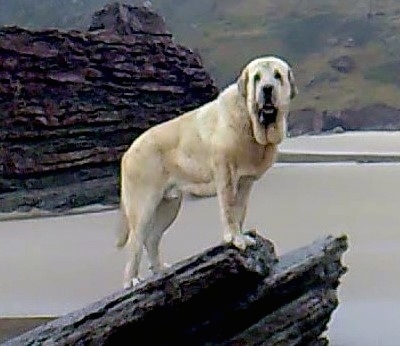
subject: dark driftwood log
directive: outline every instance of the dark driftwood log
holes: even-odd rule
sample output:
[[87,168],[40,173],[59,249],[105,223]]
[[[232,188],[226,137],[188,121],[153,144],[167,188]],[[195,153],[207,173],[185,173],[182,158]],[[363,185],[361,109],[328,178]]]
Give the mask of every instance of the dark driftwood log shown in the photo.
[[154,345],[323,345],[328,342],[320,336],[326,328],[332,312],[338,304],[336,289],[345,270],[341,263],[341,256],[347,248],[346,236],[336,238],[330,237],[317,241],[309,246],[288,253],[277,260],[272,243],[256,235],[257,245],[242,252],[228,245],[218,246],[178,264],[163,274],[150,278],[131,290],[120,291],[86,308],[48,323],[9,341],[5,345],[120,345],[127,344]]
[[323,288],[319,289],[312,289],[299,298],[268,315],[246,330],[223,344],[247,345],[250,339],[252,344],[283,345],[281,343],[293,345],[302,345],[318,341],[322,344],[326,342],[322,339],[318,339],[317,336],[322,334],[326,330],[326,325],[330,318],[331,314],[338,304],[335,289]]

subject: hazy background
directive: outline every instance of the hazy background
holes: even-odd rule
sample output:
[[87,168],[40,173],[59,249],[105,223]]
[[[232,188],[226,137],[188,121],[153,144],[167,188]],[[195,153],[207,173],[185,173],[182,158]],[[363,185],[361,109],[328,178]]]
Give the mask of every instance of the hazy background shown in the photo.
[[[150,2],[157,11],[165,16],[167,24],[177,41],[199,51],[208,70],[221,87],[232,81],[242,66],[254,56],[271,53],[285,56],[294,66],[302,96],[295,101],[294,108],[312,107],[318,111],[332,111],[381,103],[394,107],[400,106],[399,90],[400,80],[400,2],[396,0],[256,0],[154,0]],[[31,28],[49,27],[84,29],[88,27],[92,13],[108,2],[103,0],[0,0],[0,25],[15,24]],[[142,4],[143,1],[124,0],[128,4]]]
[[[165,16],[167,24],[177,41],[199,51],[209,72],[221,87],[234,80],[241,67],[254,56],[271,53],[285,56],[294,66],[300,94],[293,104],[293,110],[311,107],[320,112],[357,108],[379,103],[400,109],[400,1],[394,0],[152,0],[153,7]],[[256,227],[274,242],[280,253],[305,244],[327,233],[347,233],[350,237],[350,249],[344,258],[349,269],[339,290],[341,303],[333,318],[329,334],[334,346],[349,345],[397,345],[400,337],[400,278],[399,187],[400,167],[398,163],[374,164],[291,164],[277,165],[258,183],[250,202],[247,227]],[[116,212],[105,212],[98,214],[32,220],[1,222],[0,263],[1,283],[0,296],[1,316],[61,314],[82,306],[119,288],[125,256],[113,248],[114,227],[118,222]],[[30,28],[55,27],[65,29],[86,29],[94,12],[108,2],[103,0],[0,0],[0,25],[14,24]],[[215,199],[187,203],[163,243],[164,255],[170,263],[188,256],[220,241],[218,210]],[[290,139],[283,145],[286,150],[307,152],[318,150],[327,152],[390,153],[400,154],[400,134],[376,132],[368,135],[364,133]],[[141,1],[124,0],[129,4],[140,4]]]

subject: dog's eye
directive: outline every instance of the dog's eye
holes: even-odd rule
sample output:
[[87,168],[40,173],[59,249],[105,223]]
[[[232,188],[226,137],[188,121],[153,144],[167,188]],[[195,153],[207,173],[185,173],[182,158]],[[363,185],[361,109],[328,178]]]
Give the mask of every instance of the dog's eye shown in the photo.
[[279,71],[275,71],[274,76],[274,78],[280,81],[282,81],[282,76],[280,72]]
[[258,72],[256,75],[255,73],[254,80],[255,82],[259,82],[261,80],[261,76]]

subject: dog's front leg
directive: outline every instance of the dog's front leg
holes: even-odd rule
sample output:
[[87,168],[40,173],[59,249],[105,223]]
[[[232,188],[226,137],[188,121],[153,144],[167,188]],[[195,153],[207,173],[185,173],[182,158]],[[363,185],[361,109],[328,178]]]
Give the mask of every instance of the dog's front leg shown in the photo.
[[[236,213],[239,219],[239,225],[243,235],[243,226],[247,211],[248,200],[249,200],[251,190],[254,182],[252,178],[246,177],[241,177],[239,181],[238,187],[236,207]],[[246,244],[249,245],[255,244],[255,239],[247,235],[244,235],[246,239]]]
[[253,182],[254,181],[249,178],[242,177],[239,182],[238,186],[237,199],[237,214],[239,218],[239,222],[240,228],[243,232],[243,224],[246,216],[247,210],[247,206],[249,198],[253,183]]
[[224,240],[227,242],[231,242],[237,247],[243,250],[249,245],[253,243],[252,239],[243,235],[241,231],[241,224],[244,217],[243,212],[238,199],[239,195],[238,186],[239,182],[238,178],[233,174],[233,170],[227,164],[219,167],[216,173],[217,194],[220,208],[221,219],[224,229]]

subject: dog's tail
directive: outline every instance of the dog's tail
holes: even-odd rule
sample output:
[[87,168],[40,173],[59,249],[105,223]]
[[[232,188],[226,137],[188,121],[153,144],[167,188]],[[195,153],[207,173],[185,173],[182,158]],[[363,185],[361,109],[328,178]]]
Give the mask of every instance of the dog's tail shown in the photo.
[[130,231],[129,230],[128,220],[127,217],[123,203],[121,201],[119,223],[117,231],[117,237],[116,246],[118,249],[122,249],[126,244],[128,242],[129,236]]
[[121,161],[121,166],[120,197],[119,224],[117,230],[117,234],[116,247],[120,249],[124,247],[128,241],[130,234],[130,230],[128,216],[127,212],[128,212],[127,208],[129,205],[129,197],[127,194],[127,187],[125,186],[127,182],[124,176],[124,171],[123,166],[124,156]]

